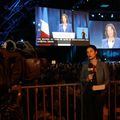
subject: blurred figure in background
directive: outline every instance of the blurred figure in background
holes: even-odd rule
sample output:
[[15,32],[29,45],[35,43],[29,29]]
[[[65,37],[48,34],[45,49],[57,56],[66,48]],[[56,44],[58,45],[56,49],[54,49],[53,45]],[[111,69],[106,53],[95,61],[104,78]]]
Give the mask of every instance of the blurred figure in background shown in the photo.
[[[0,89],[4,89],[4,90],[6,94],[3,94],[3,96],[0,96],[4,98],[4,96],[10,92],[13,86],[14,88],[15,86],[20,84],[20,83],[23,78],[23,58],[20,53],[16,52],[16,45],[14,41],[10,40],[7,40],[9,41],[5,41],[1,46],[2,46],[0,49],[0,53],[2,57],[1,63],[2,63],[1,71],[4,71],[3,78],[1,78],[2,80],[0,82],[1,86],[3,86],[5,87]],[[8,98],[6,99],[4,100],[6,100],[10,99]]]

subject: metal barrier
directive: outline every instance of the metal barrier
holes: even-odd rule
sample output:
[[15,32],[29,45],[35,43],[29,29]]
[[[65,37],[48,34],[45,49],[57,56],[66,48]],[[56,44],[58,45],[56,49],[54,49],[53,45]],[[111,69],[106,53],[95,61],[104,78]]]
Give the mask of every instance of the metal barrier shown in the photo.
[[115,80],[117,81],[111,81],[110,83],[109,92],[108,95],[109,93],[108,97],[109,96],[108,100],[109,106],[109,120],[120,120],[120,80]]
[[[45,85],[27,86],[23,86],[19,87],[19,91],[18,93],[20,98],[22,93],[21,105],[23,109],[24,117],[25,120],[57,120],[55,119],[64,120],[83,120],[82,111],[82,107],[81,90],[81,85],[79,84],[58,84],[54,85]],[[108,91],[108,97],[107,95],[108,100],[105,111],[103,108],[103,120],[120,120],[120,102],[119,104],[120,96],[120,81],[111,81]]]
[[[22,86],[21,88],[23,92],[22,95],[23,96],[25,97],[22,100],[22,104],[26,99],[26,104],[25,102],[27,108],[24,114],[27,114],[26,118],[28,119],[26,120],[30,120],[32,119],[36,120],[40,119],[49,120],[55,120],[55,118],[58,118],[60,120],[74,120],[72,119],[76,120],[78,115],[79,119],[80,117],[80,113],[81,109],[77,114],[76,112],[76,108],[79,108],[76,106],[76,102],[80,103],[80,84],[58,84],[54,85],[49,85],[31,86]],[[31,95],[32,93],[32,97]],[[80,108],[80,106],[78,107]]]

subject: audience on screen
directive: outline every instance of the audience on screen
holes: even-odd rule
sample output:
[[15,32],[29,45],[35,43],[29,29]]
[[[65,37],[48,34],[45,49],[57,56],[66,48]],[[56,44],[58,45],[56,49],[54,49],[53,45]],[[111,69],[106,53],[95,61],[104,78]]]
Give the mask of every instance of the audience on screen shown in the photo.
[[107,24],[105,28],[105,34],[106,38],[102,40],[102,48],[120,48],[120,38],[117,37],[117,34],[115,26],[111,23],[109,24]]
[[72,32],[73,30],[72,31],[72,26],[68,21],[68,16],[66,14],[62,14],[62,18],[61,16],[62,20],[61,18],[62,23],[60,24],[59,25],[58,32]]

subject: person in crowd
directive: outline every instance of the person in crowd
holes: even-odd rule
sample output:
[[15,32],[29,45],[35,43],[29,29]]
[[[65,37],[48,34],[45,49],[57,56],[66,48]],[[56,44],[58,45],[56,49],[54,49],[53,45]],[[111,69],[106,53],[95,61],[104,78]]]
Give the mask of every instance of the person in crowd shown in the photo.
[[102,48],[120,48],[120,38],[117,37],[117,34],[115,26],[111,23],[109,24],[107,24],[105,28],[105,34],[106,38],[102,40]]
[[17,84],[20,82],[18,81],[22,79],[21,76],[22,78],[22,73],[23,67],[22,69],[23,65],[23,59],[22,55],[18,52],[16,50],[16,44],[15,42],[11,40],[9,40],[5,41],[2,45],[2,49],[1,47],[0,52],[3,56],[5,64],[7,68],[6,69],[10,70],[7,72],[8,76],[10,75],[9,79],[12,79],[10,80],[11,84],[12,85]]
[[[13,88],[17,87],[17,85],[19,85],[21,81],[22,80],[24,75],[23,74],[23,66],[24,64],[22,55],[15,51],[16,48],[15,43],[14,41],[8,40],[9,41],[5,41],[2,45],[0,49],[0,54],[1,58],[2,58],[0,62],[2,63],[1,66],[1,71],[4,71],[2,75],[4,77],[1,77],[0,86],[5,86],[3,87],[5,88],[1,87],[0,88],[2,92],[4,90],[7,95]],[[2,94],[1,96],[0,94],[0,97],[6,96],[4,95],[6,94]],[[9,98],[5,99],[8,100],[8,99]]]
[[66,14],[62,14],[61,20],[62,22],[63,23],[59,24],[58,32],[72,32],[73,30],[72,31],[72,26],[68,21],[68,16]]
[[37,57],[37,52],[35,48],[33,47],[29,41],[17,41],[16,43],[17,51],[23,55],[21,56],[24,56],[26,58],[32,58]]
[[[82,91],[83,111],[83,119],[86,120],[103,120],[102,115],[103,117],[103,106],[105,101],[104,100],[106,99],[104,99],[107,87],[108,87],[109,81],[109,72],[107,64],[104,62],[100,61],[100,59],[98,59],[98,51],[96,47],[97,46],[91,45],[90,44],[87,48],[87,53],[88,61],[84,62],[82,65],[80,79],[82,82]],[[104,87],[99,90],[93,88],[98,85],[103,85]]]
[[2,46],[1,44],[2,48],[3,48],[10,52],[12,52],[16,50],[16,43],[12,40],[5,40],[7,41],[3,42]]

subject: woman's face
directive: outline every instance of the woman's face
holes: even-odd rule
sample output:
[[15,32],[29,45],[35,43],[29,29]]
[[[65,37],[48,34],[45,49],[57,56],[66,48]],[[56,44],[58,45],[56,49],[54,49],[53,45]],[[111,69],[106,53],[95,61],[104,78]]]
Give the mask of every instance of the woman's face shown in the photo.
[[64,23],[67,23],[67,19],[63,14],[62,19],[63,24]]
[[96,51],[92,48],[87,48],[87,55],[89,60],[96,59],[97,55],[97,51]]
[[107,34],[109,38],[112,37],[114,37],[114,31],[111,26],[108,26],[107,29]]

